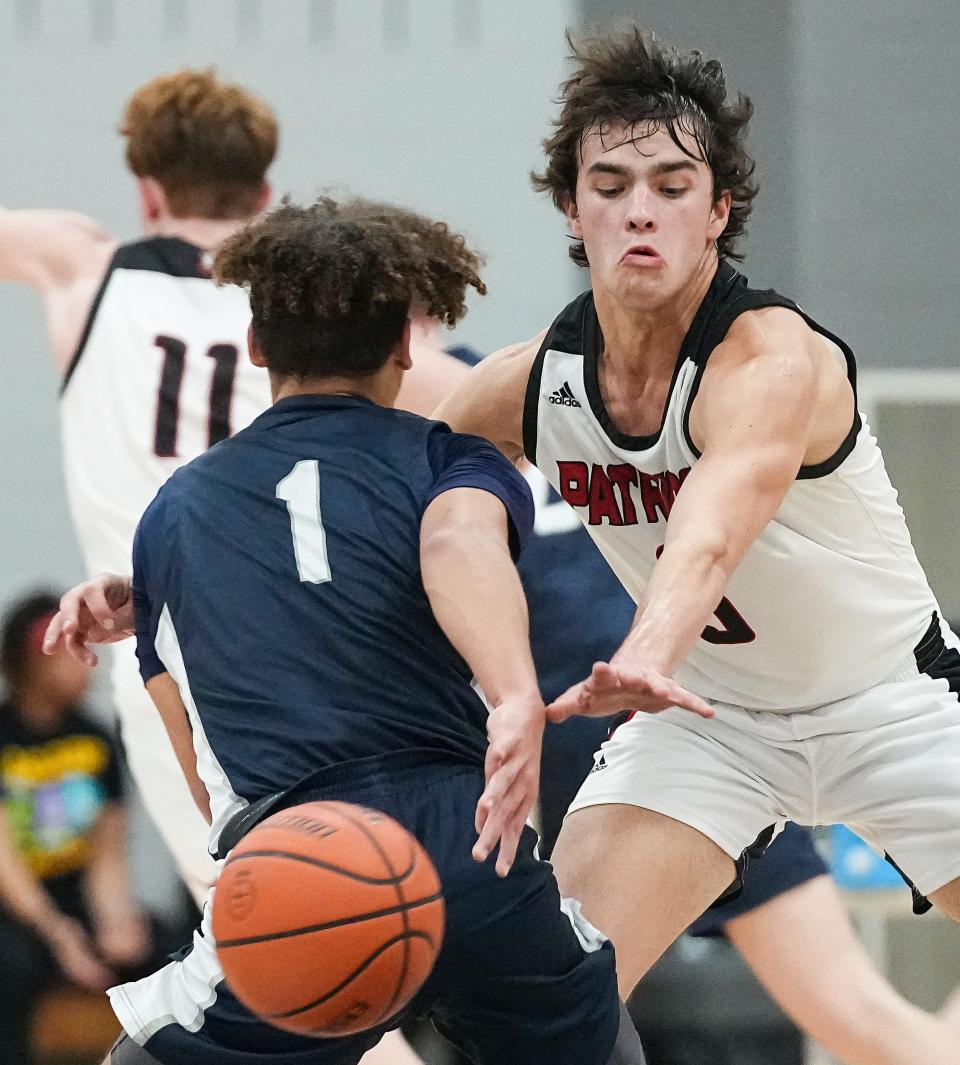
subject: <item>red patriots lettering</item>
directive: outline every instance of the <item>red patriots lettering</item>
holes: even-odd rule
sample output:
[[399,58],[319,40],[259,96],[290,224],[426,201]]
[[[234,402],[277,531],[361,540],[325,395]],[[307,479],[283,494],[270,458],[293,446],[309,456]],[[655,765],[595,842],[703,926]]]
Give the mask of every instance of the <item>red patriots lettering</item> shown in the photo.
[[577,461],[558,461],[560,492],[563,499],[572,507],[585,507],[588,502],[588,471],[585,463]]
[[605,467],[595,462],[589,470],[586,463],[578,461],[558,461],[559,486],[561,495],[568,504],[576,508],[588,508],[588,525],[602,525],[605,519],[611,526],[634,525],[640,521],[631,488],[638,487],[644,514],[648,523],[657,524],[661,519],[668,519],[678,493],[689,471],[687,467],[676,473],[670,471],[654,474],[647,473],[628,463],[610,464]]
[[611,525],[618,526],[623,525],[623,519],[618,507],[616,497],[611,480],[601,465],[594,464],[591,471],[589,497],[589,525],[600,525],[605,517]]

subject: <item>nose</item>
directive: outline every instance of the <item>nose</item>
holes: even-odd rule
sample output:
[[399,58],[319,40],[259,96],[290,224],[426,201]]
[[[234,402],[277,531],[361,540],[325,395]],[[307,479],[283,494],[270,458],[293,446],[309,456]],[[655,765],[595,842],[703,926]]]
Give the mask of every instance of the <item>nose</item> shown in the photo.
[[628,231],[650,231],[655,228],[654,207],[651,191],[644,185],[638,184],[632,191],[628,201],[625,222]]

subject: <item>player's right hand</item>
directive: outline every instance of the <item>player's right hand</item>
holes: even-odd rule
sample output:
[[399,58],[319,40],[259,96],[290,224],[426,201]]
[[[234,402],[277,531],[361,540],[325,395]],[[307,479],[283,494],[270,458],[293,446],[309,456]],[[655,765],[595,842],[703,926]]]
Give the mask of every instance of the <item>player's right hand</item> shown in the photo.
[[99,659],[88,645],[117,642],[133,634],[135,624],[131,580],[127,577],[104,573],[73,587],[61,597],[59,611],[50,622],[44,638],[43,647],[44,654],[52,654],[61,648],[86,665],[95,666]]
[[506,876],[512,866],[523,829],[538,794],[540,763],[545,715],[543,703],[538,694],[528,699],[506,699],[490,712],[487,724],[489,742],[485,763],[486,787],[477,805],[475,826],[479,839],[472,850],[475,861],[484,862],[499,842],[496,870],[500,877]]
[[671,678],[649,668],[627,667],[612,663],[596,662],[589,677],[570,688],[546,708],[548,721],[561,722],[572,716],[606,716],[627,710],[654,714],[671,708],[685,709],[704,718],[714,717],[715,711],[705,700],[684,688]]

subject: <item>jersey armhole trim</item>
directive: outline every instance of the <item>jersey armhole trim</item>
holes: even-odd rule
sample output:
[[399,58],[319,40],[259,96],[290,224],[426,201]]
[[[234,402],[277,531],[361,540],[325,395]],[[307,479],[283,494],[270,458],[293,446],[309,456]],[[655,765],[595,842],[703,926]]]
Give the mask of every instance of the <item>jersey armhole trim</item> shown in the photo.
[[536,467],[540,389],[545,358],[554,337],[554,326],[551,326],[541,344],[530,370],[525,390],[522,417],[522,441],[524,455],[531,464]]
[[[815,479],[826,476],[838,469],[854,449],[862,424],[858,405],[855,358],[852,351],[844,341],[821,326],[794,302],[775,293],[756,291],[746,293],[726,309],[710,330],[714,348],[721,343],[736,318],[747,311],[771,307],[783,307],[797,313],[813,331],[835,344],[842,352],[846,361],[848,379],[853,390],[854,412],[851,428],[835,452],[821,463],[801,466],[796,476],[797,480]],[[698,392],[711,349],[698,362],[697,370],[688,395],[682,421],[682,430],[685,443],[697,460],[703,455],[693,442],[689,425],[692,406]]]
[[101,304],[115,269],[117,259],[120,249],[119,247],[112,256],[100,285],[89,308],[81,335],[73,355],[62,378],[59,393],[60,398],[62,398],[77,367],[88,342]]

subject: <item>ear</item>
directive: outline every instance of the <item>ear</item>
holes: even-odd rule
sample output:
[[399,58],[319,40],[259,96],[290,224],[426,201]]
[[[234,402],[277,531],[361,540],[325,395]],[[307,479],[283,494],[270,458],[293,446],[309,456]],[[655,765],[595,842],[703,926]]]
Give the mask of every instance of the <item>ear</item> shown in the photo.
[[404,372],[411,369],[413,364],[411,354],[411,322],[409,318],[405,320],[401,334],[391,354],[393,358]]
[[710,219],[708,226],[708,240],[715,241],[722,235],[728,223],[731,205],[731,194],[728,190],[723,192],[711,209]]
[[254,214],[257,215],[264,213],[269,205],[272,195],[272,188],[269,182],[264,180],[262,184],[255,203]]
[[253,365],[262,368],[267,366],[255,334],[252,321],[248,327],[247,335],[248,353],[250,361]]
[[575,200],[572,197],[567,203],[564,210],[568,220],[568,225],[571,235],[578,240],[583,240],[583,235],[578,208]]
[[144,229],[150,231],[162,217],[169,217],[169,207],[166,195],[156,179],[149,177],[139,177],[137,181],[141,219]]

